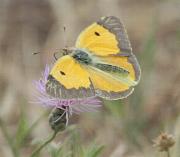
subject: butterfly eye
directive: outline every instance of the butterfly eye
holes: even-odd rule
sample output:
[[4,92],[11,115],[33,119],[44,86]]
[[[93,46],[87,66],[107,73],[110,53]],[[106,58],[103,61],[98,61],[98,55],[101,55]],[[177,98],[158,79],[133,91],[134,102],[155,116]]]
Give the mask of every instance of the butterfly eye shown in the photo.
[[96,36],[100,36],[101,35],[97,32],[94,32]]
[[62,71],[60,71],[61,76],[62,75],[67,75]]

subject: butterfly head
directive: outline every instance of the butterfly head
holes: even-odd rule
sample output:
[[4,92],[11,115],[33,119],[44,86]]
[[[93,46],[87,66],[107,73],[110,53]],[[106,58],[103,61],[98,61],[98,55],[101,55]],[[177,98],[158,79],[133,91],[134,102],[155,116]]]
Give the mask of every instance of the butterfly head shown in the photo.
[[68,55],[72,53],[72,52],[76,50],[76,48],[72,47],[66,47],[62,49],[63,56],[64,55]]

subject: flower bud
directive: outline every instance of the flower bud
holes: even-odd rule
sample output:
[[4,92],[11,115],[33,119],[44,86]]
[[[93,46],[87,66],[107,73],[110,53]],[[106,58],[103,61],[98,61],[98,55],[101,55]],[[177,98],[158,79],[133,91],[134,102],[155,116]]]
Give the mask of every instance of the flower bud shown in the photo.
[[54,108],[56,109],[53,109],[49,117],[49,123],[52,129],[57,132],[62,131],[64,131],[66,127],[67,119],[67,114],[65,110],[58,108]]

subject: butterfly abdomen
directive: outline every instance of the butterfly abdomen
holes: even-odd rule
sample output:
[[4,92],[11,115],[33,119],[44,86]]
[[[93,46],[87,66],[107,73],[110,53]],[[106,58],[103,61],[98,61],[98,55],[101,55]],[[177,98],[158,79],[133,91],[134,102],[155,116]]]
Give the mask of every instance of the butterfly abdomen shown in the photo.
[[95,67],[101,70],[106,72],[110,72],[119,74],[128,75],[129,73],[129,71],[128,71],[123,68],[108,64],[98,63],[94,65],[96,66]]

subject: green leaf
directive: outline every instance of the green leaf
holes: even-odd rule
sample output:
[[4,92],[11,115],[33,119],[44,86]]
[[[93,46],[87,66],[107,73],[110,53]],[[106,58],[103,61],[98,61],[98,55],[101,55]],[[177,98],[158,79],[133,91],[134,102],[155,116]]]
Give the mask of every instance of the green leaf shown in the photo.
[[72,148],[70,148],[72,152],[72,157],[78,157],[82,156],[83,157],[84,156],[83,151],[82,144],[81,146],[80,140],[80,136],[78,131],[73,131],[70,139],[70,147]]
[[28,128],[29,127],[28,124],[26,115],[22,109],[21,114],[19,120],[18,127],[16,133],[16,138],[15,142],[17,147],[21,147],[21,145],[23,145],[25,141],[25,138],[27,134]]
[[17,147],[21,147],[24,146],[25,143],[32,130],[34,129],[43,118],[49,114],[49,110],[47,113],[47,111],[42,113],[42,115],[40,115],[40,116],[30,127],[27,120],[26,113],[25,114],[23,109],[22,109],[19,122],[18,124],[18,128],[16,134],[16,145]]
[[61,145],[59,146],[55,146],[54,144],[50,144],[48,147],[48,152],[50,153],[51,157],[55,157],[62,156],[63,152],[62,149],[63,149]]
[[98,157],[104,148],[104,146],[99,146],[95,145],[91,148],[90,147],[90,151],[89,149],[87,156],[86,154],[85,157]]

